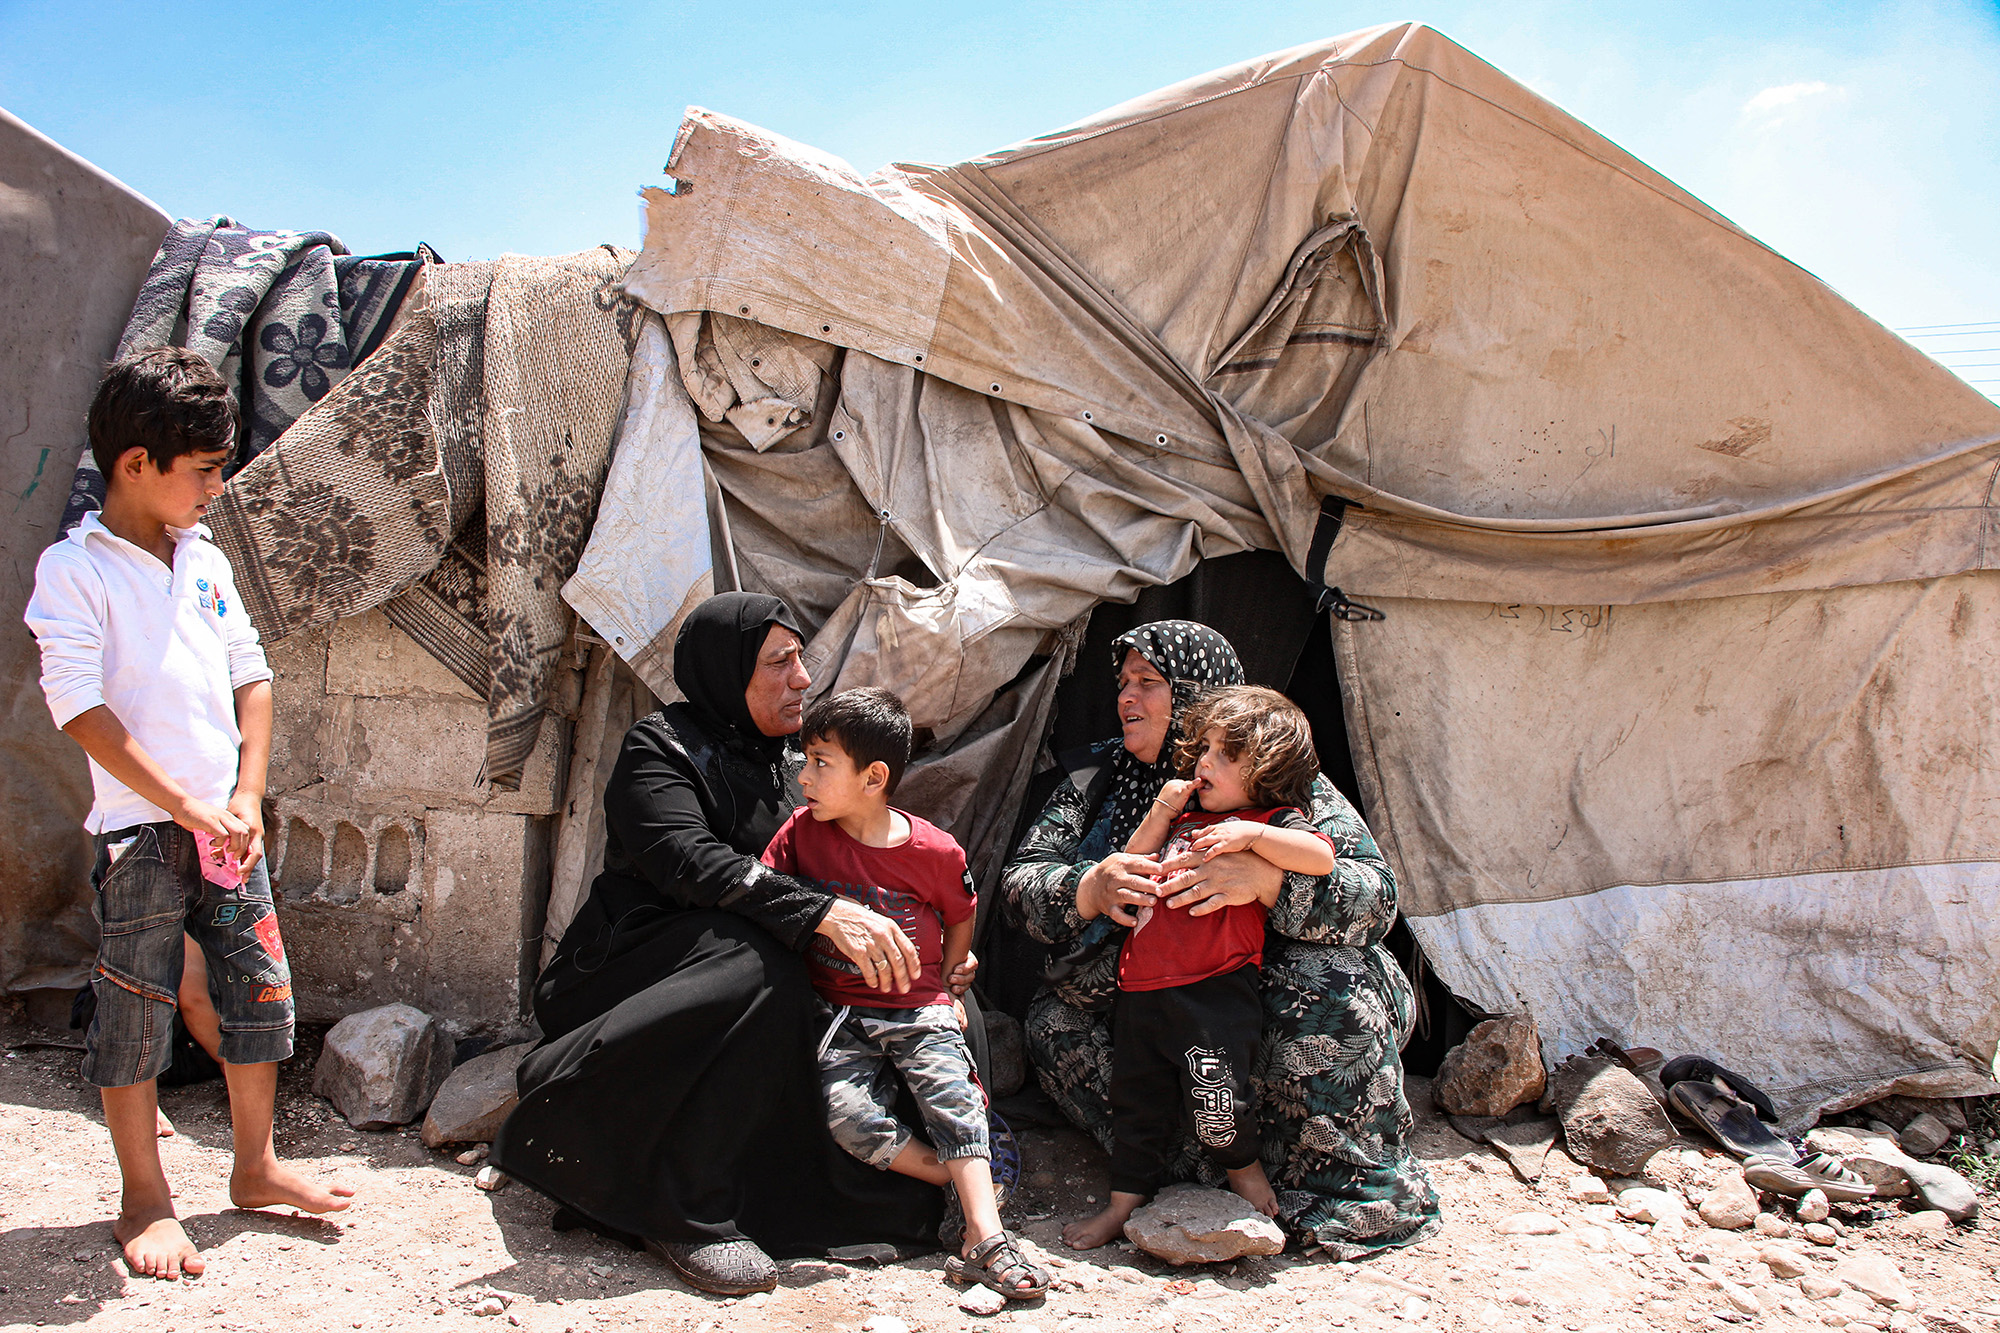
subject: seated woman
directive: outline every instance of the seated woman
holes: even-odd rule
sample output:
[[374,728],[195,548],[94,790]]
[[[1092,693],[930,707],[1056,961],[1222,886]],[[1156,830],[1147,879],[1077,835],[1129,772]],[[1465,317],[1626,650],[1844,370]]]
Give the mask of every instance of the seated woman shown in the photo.
[[[814,1051],[820,1028],[802,951],[820,934],[854,962],[869,987],[906,992],[917,970],[917,950],[891,919],[759,862],[766,843],[799,802],[797,757],[784,740],[799,729],[808,676],[800,663],[801,635],[784,604],[774,597],[726,592],[697,606],[675,640],[675,681],[688,697],[632,726],[603,796],[608,833],[605,866],[534,989],[534,1010],[545,1040],[519,1067],[520,1101],[493,1144],[492,1163],[569,1208],[598,1229],[639,1240],[696,1288],[725,1295],[774,1287],[773,1255],[804,1256],[863,1241],[930,1249],[944,1202],[937,1187],[863,1165],[837,1146],[828,1129]],[[948,980],[962,992],[970,969]]]
[[[1265,1023],[1252,1079],[1266,1170],[1278,1197],[1278,1219],[1294,1237],[1343,1259],[1421,1239],[1437,1225],[1438,1197],[1404,1141],[1411,1127],[1399,1053],[1413,1018],[1412,989],[1381,942],[1395,917],[1395,884],[1390,870],[1357,812],[1322,775],[1314,779],[1310,820],[1335,844],[1335,871],[1321,878],[1287,873],[1249,852],[1223,855],[1166,877],[1157,860],[1120,852],[1172,772],[1179,716],[1205,689],[1244,681],[1235,651],[1217,632],[1190,621],[1159,621],[1117,639],[1119,737],[1094,746],[1095,780],[1067,780],[1054,792],[1004,873],[1001,892],[1030,936],[1066,952],[1099,916],[1130,927],[1133,909],[1158,902],[1209,909],[1261,900],[1268,910],[1260,989]],[[1116,947],[1100,949],[1035,995],[1026,1022],[1026,1044],[1042,1085],[1073,1122],[1110,1149],[1111,1008],[1116,989]],[[1221,1170],[1183,1133],[1170,1162],[1169,1177],[1222,1185]]]

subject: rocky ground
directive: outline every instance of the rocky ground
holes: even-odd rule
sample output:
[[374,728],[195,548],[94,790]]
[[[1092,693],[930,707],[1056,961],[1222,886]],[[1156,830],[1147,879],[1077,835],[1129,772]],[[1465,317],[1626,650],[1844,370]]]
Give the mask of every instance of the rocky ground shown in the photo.
[[[1464,1140],[1431,1107],[1427,1081],[1409,1080],[1420,1124],[1416,1145],[1445,1199],[1445,1228],[1431,1241],[1354,1266],[1289,1254],[1179,1271],[1121,1245],[1085,1255],[1064,1250],[1059,1226],[1104,1197],[1104,1156],[1068,1129],[1020,1127],[1026,1175],[1009,1220],[1037,1246],[1059,1280],[1047,1299],[988,1317],[965,1313],[937,1255],[875,1269],[807,1261],[786,1264],[780,1290],[732,1302],[689,1292],[654,1261],[583,1232],[551,1232],[549,1204],[519,1185],[492,1195],[474,1188],[475,1166],[422,1146],[414,1129],[358,1134],[309,1093],[310,1065],[295,1060],[280,1083],[280,1153],[358,1187],[357,1206],[334,1221],[231,1209],[227,1203],[228,1119],[220,1081],[163,1093],[163,1104],[181,1131],[162,1146],[189,1230],[210,1261],[202,1278],[172,1284],[128,1276],[109,1234],[117,1176],[94,1094],[76,1078],[77,1053],[17,1020],[0,1023],[0,1142],[0,1321],[10,1326],[167,1330],[503,1329],[562,1330],[824,1330],[927,1333],[987,1326],[1036,1333],[1284,1333],[1323,1329],[1554,1330],[1720,1327],[2000,1331],[2000,1218],[1957,1227],[1892,1205],[1836,1210],[1822,1246],[1771,1202],[1755,1229],[1713,1230],[1693,1215],[1648,1224],[1621,1219],[1600,1183],[1554,1149],[1538,1182],[1524,1184],[1491,1148]],[[1732,1169],[1729,1159],[1686,1141],[1655,1156],[1643,1182],[1695,1202]]]

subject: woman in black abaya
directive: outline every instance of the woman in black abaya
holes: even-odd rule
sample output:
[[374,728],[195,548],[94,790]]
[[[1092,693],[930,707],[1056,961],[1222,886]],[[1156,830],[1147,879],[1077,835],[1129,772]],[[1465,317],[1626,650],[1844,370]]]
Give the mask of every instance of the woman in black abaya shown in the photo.
[[905,990],[918,967],[915,949],[894,922],[804,880],[772,872],[757,860],[773,832],[798,803],[797,757],[785,740],[799,729],[807,675],[799,661],[801,635],[784,604],[774,597],[726,592],[691,612],[675,643],[675,680],[688,697],[633,725],[603,796],[608,830],[605,866],[535,987],[534,1006],[545,1040],[519,1067],[521,1100],[493,1144],[493,1164],[607,1230],[637,1237],[695,1287],[728,1295],[771,1288],[777,1280],[771,1256],[802,1256],[865,1241],[927,1246],[943,1208],[940,1190],[897,1174],[875,1171],[842,1152],[828,1133],[815,1061],[815,1004],[802,953],[817,932],[854,960],[870,984]]

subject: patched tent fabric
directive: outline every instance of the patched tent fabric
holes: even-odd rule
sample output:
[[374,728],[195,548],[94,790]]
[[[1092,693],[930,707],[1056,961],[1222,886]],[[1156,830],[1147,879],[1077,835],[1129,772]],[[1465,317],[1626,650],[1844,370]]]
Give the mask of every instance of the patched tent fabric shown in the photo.
[[10,818],[7,835],[0,839],[0,992],[69,991],[85,983],[97,938],[89,879],[93,847],[82,827],[93,797],[82,751],[56,729],[41,692],[39,650],[22,619],[40,553],[57,537],[88,404],[171,220],[148,200],[0,109],[0,462],[16,480],[9,521],[0,532],[0,681],[5,681],[4,710],[0,710],[0,805]]
[[1387,620],[1336,622],[1345,705],[1370,819],[1398,869],[1412,926],[1446,984],[1483,1007],[1535,1013],[1554,1059],[1600,1036],[1711,1055],[1764,1081],[1793,1118],[1900,1087],[1938,1095],[1991,1091],[2000,962],[1974,923],[2000,919],[2000,813],[1983,770],[1985,709],[1962,701],[1988,665],[2000,409],[1667,180],[1436,33],[1408,25],[1372,29],[1193,79],[1044,137],[954,167],[896,166],[864,179],[839,160],[699,108],[684,120],[626,289],[666,316],[742,583],[788,595],[821,629],[808,653],[828,683],[887,682],[909,694],[918,723],[949,737],[1090,605],[1181,576],[1200,559],[1253,547],[1282,550],[1303,575],[1386,610]]

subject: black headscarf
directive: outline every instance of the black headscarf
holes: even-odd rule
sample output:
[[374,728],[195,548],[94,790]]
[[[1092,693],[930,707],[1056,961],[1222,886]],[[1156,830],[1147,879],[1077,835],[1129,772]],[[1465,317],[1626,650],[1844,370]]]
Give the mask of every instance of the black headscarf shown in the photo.
[[673,677],[690,704],[724,729],[735,731],[742,739],[765,748],[783,748],[786,737],[765,737],[752,717],[745,696],[771,625],[783,626],[804,641],[804,636],[784,601],[771,595],[727,591],[704,600],[689,614],[676,634]]
[[1188,707],[1211,689],[1245,683],[1244,671],[1234,649],[1223,636],[1206,626],[1186,620],[1165,620],[1138,627],[1114,640],[1114,669],[1121,669],[1128,650],[1138,652],[1172,685],[1173,709],[1164,741],[1154,763],[1146,765],[1121,744],[1112,758],[1112,778],[1103,809],[1111,818],[1109,832],[1112,847],[1122,849],[1166,781],[1175,776],[1174,752],[1181,737],[1180,726]]

